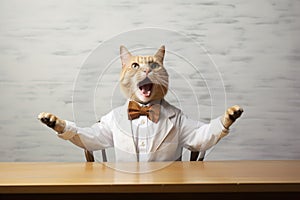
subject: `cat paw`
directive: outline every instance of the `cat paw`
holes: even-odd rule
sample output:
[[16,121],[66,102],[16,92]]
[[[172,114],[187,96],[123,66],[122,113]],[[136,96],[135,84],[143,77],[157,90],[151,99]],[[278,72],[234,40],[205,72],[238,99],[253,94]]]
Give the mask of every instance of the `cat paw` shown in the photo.
[[38,119],[44,124],[51,128],[59,133],[62,133],[65,127],[65,121],[60,119],[56,116],[50,113],[43,112],[38,115]]
[[227,109],[223,118],[223,123],[224,127],[228,129],[242,114],[244,111],[242,110],[244,109],[237,105],[233,106]]

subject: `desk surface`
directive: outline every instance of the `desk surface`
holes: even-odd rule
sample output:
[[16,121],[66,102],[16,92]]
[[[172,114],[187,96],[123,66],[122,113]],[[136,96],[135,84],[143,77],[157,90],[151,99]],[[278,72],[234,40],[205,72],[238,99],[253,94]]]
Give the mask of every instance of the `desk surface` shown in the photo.
[[[158,162],[142,163],[54,163],[47,162],[43,163],[36,162],[30,163],[19,162],[15,163],[8,163],[4,162],[0,163],[0,194],[37,193],[123,193],[135,192],[137,193],[158,192],[226,192],[300,192],[300,160],[291,160],[287,161],[216,161],[194,162],[178,162],[162,163]],[[140,169],[146,167],[150,171],[147,173],[127,173],[126,169],[130,170],[135,169],[136,172]],[[123,171],[116,170],[117,168]]]

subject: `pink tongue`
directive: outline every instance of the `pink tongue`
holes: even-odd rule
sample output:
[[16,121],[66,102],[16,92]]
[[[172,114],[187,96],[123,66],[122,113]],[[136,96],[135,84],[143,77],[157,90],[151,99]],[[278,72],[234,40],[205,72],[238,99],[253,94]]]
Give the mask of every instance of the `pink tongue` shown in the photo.
[[151,95],[152,84],[148,84],[141,86],[140,89],[143,95],[143,96],[148,97]]

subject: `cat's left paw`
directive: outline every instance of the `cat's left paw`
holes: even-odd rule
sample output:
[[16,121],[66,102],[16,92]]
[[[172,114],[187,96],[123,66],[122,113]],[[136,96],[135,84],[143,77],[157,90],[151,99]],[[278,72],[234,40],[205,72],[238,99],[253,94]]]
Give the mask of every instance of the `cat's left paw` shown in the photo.
[[223,124],[225,128],[229,128],[242,114],[244,112],[243,108],[239,107],[241,106],[236,105],[234,106],[233,106],[227,109],[223,118]]

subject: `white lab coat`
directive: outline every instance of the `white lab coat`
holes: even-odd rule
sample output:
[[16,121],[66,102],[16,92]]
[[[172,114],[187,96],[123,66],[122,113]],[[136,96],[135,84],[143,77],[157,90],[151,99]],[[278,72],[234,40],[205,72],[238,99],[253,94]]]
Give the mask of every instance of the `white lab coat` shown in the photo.
[[128,102],[123,106],[114,109],[106,115],[101,118],[101,122],[97,123],[90,127],[86,128],[77,127],[75,123],[67,121],[64,133],[58,135],[59,137],[70,141],[77,145],[90,151],[100,150],[105,148],[114,147],[115,151],[115,157],[117,162],[143,161],[172,161],[177,160],[181,155],[183,147],[193,151],[205,151],[217,143],[222,137],[229,133],[223,126],[221,122],[220,117],[213,120],[208,124],[190,119],[179,110],[164,100],[161,101],[161,109],[159,121],[156,125],[144,116],[143,120],[139,119],[132,120],[128,120],[127,108]]

